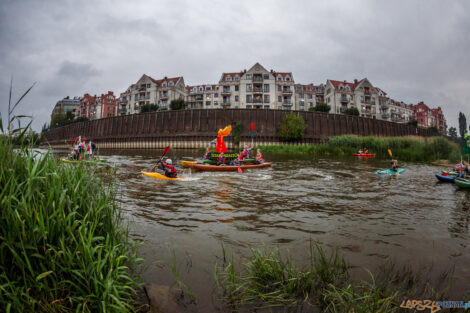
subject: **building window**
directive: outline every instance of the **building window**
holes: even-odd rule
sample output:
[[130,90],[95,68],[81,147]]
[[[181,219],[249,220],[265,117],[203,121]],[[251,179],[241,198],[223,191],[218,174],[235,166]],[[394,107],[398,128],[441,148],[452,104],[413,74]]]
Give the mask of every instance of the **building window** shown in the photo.
[[278,96],[278,102],[282,102],[282,96]]
[[269,103],[270,102],[270,98],[269,95],[264,95],[264,103]]
[[218,101],[214,101],[214,105],[218,105]]
[[312,99],[312,94],[308,94],[307,97],[308,99]]
[[264,74],[264,78],[265,80],[269,79],[269,74]]
[[252,105],[246,105],[247,110],[248,109],[252,109]]
[[218,98],[218,93],[215,93],[214,96],[214,98]]
[[282,86],[280,85],[278,85],[278,91],[282,91]]
[[299,96],[299,98],[303,99],[304,98],[304,94],[300,93]]
[[269,92],[269,84],[264,84],[264,92]]
[[373,96],[371,99],[371,103],[374,104],[375,104],[375,99]]
[[207,106],[211,105],[211,101],[206,101],[206,106]]
[[138,95],[136,93],[135,97],[135,100],[138,100]]
[[285,80],[288,81],[290,81],[290,77],[288,76],[286,76]]
[[251,92],[252,90],[252,84],[246,84],[246,91],[247,91]]
[[246,102],[248,103],[252,103],[252,95],[246,95]]
[[278,78],[278,81],[282,81],[283,80],[281,75],[280,75],[276,78]]
[[361,103],[364,103],[364,96],[361,96],[360,99]]
[[235,91],[239,91],[239,85],[235,85]]
[[266,109],[270,109],[270,106],[268,105],[264,105],[264,107],[262,108]]
[[246,79],[249,80],[253,77],[252,76],[251,74],[246,74]]
[[309,102],[309,107],[313,107],[313,102]]
[[237,75],[235,75],[234,79],[235,81],[239,81],[239,76]]
[[235,97],[235,101],[238,102],[239,101],[239,97],[237,94]]
[[209,91],[211,90],[211,86],[206,86],[206,90]]

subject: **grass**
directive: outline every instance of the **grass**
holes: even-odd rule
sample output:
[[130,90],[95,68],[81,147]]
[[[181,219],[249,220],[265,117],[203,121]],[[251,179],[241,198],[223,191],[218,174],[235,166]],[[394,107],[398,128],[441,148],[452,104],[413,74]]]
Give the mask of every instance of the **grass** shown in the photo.
[[402,161],[427,162],[444,159],[454,162],[460,160],[460,151],[458,146],[443,137],[433,137],[429,138],[415,137],[361,137],[350,135],[343,135],[329,138],[328,140],[320,144],[294,146],[290,145],[270,146],[262,146],[258,147],[265,153],[280,154],[306,155],[315,157],[334,156],[350,156],[367,146],[369,153],[375,153],[378,158],[389,158],[387,149],[391,149],[394,158],[397,158]]
[[[141,260],[137,256],[137,248],[123,224],[116,201],[112,181],[106,181],[92,173],[92,169],[82,166],[60,166],[50,152],[43,155],[36,153],[25,144],[31,122],[25,127],[20,127],[21,116],[15,116],[13,111],[32,87],[30,87],[12,107],[11,86],[6,127],[0,117],[0,163],[0,312],[134,312],[138,310],[136,291],[141,285],[134,272]],[[14,150],[14,142],[19,143],[20,149]],[[12,126],[18,120],[18,127]]]
[[398,312],[402,299],[435,299],[444,300],[448,298],[447,294],[449,290],[452,271],[442,274],[436,289],[432,288],[431,282],[422,278],[408,267],[398,268],[392,263],[385,264],[376,277],[366,269],[370,279],[362,281],[356,281],[351,278],[350,268],[344,258],[340,256],[336,250],[326,254],[320,244],[311,245],[307,265],[302,268],[297,267],[289,256],[283,256],[278,249],[251,249],[251,255],[236,262],[233,258],[229,261],[223,248],[223,264],[215,267],[215,277],[217,286],[221,287],[223,300],[235,310],[250,308],[260,308],[281,307],[302,308],[301,311],[310,311],[314,308],[322,312]]

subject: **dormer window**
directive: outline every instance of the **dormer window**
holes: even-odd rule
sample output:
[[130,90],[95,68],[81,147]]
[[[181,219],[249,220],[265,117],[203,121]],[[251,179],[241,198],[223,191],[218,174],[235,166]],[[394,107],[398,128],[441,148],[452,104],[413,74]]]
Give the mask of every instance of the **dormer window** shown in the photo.
[[239,75],[235,75],[234,79],[235,81],[239,81]]
[[196,92],[197,91],[197,87],[193,87],[193,92]]
[[286,76],[285,80],[288,81],[290,81],[290,76]]
[[203,92],[201,91],[203,91],[203,87],[201,87],[203,86],[199,87],[199,91]]
[[165,83],[164,81],[162,84],[163,87],[166,87],[167,85],[166,81]]
[[226,76],[226,81],[232,81],[232,77],[230,76]]
[[346,86],[345,89],[346,91],[350,91],[350,87],[348,86]]
[[277,79],[279,80],[277,81],[282,81],[283,80],[282,76],[279,75]]
[[206,90],[209,91],[211,90],[211,86],[206,86]]
[[343,85],[339,85],[339,90],[343,90],[344,86],[343,88]]
[[174,82],[172,81],[170,81],[169,84],[169,86],[174,86]]

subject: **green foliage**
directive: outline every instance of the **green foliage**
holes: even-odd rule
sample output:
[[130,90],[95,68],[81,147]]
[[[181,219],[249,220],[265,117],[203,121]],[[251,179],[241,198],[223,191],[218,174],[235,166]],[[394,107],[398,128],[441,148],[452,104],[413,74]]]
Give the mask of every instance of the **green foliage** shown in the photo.
[[155,104],[145,104],[140,107],[140,113],[151,112],[159,111],[158,110],[158,106]]
[[467,128],[467,123],[465,114],[461,112],[459,112],[459,129],[460,135],[463,139],[466,130]]
[[223,266],[216,266],[215,277],[217,285],[223,287],[223,299],[227,302],[237,311],[242,310],[247,305],[257,308],[269,308],[279,306],[302,307],[307,312],[395,312],[399,310],[399,305],[404,298],[419,299],[446,299],[452,277],[446,272],[441,274],[442,281],[435,284],[436,288],[432,288],[429,281],[423,280],[409,268],[397,269],[393,263],[385,264],[377,277],[367,270],[370,279],[359,281],[352,279],[345,259],[335,249],[329,254],[318,244],[311,247],[307,265],[301,268],[295,265],[289,256],[283,256],[278,249],[266,249],[262,250],[252,249],[251,256],[244,258],[238,263],[232,257],[231,261],[227,260],[225,248],[223,252]]
[[71,112],[69,111],[65,113],[61,110],[59,112],[51,115],[51,121],[50,126],[46,129],[45,130],[43,125],[43,131],[48,131],[48,130],[56,128],[75,123],[80,122],[86,121],[90,120],[86,117],[81,117],[75,118],[75,115]]
[[411,120],[406,124],[416,127],[418,127],[418,123],[417,120]]
[[428,138],[414,137],[362,137],[351,135],[343,135],[339,136],[331,137],[326,141],[320,144],[312,145],[290,146],[262,146],[260,147],[265,153],[303,155],[309,155],[317,157],[330,156],[350,156],[363,147],[367,147],[370,153],[375,153],[376,157],[385,159],[389,158],[387,150],[391,149],[395,158],[404,161],[427,162],[443,159],[457,162],[460,158],[460,152],[458,146],[454,143],[442,137],[432,137]]
[[325,103],[317,103],[314,108],[309,108],[309,110],[320,112],[326,112],[326,113],[330,112],[331,107]]
[[428,128],[428,130],[435,134],[438,134],[439,131],[436,126],[432,126]]
[[242,129],[241,124],[240,122],[236,122],[233,132],[233,144],[237,147],[239,147],[240,142],[240,138]]
[[353,107],[354,108],[349,108],[344,111],[344,114],[349,115],[355,116],[359,116],[360,114],[358,109]]
[[303,139],[306,126],[302,116],[293,112],[285,115],[283,121],[279,125],[277,130],[277,134],[280,141],[298,141]]
[[454,127],[450,127],[448,130],[448,134],[451,138],[456,139],[457,139],[458,135],[457,134],[457,129]]
[[170,109],[173,110],[181,110],[186,108],[186,103],[183,99],[179,98],[181,99],[176,99],[171,101],[170,104]]

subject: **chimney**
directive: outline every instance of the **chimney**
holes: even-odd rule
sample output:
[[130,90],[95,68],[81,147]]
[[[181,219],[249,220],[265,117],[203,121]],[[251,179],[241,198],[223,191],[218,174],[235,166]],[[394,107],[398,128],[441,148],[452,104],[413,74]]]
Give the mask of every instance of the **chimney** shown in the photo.
[[346,83],[346,80],[344,80],[344,83]]
[[358,80],[356,79],[354,79],[354,83],[357,84],[358,82]]
[[167,76],[165,76],[164,78],[166,81],[167,77]]

